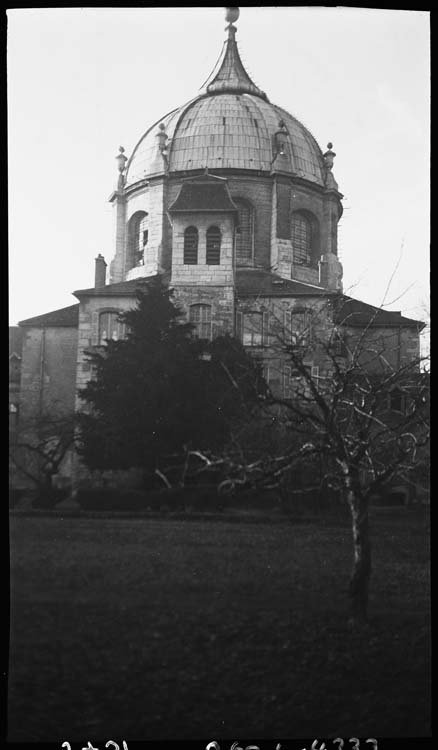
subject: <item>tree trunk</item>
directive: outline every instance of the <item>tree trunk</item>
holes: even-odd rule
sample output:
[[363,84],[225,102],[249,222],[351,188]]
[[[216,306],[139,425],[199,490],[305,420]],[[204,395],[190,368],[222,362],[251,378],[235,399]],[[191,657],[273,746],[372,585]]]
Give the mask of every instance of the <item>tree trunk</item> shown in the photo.
[[351,479],[347,484],[347,500],[351,511],[354,555],[354,560],[352,573],[349,586],[350,608],[350,623],[359,624],[367,621],[369,582],[371,571],[371,550],[369,534],[369,525],[368,502],[363,499],[358,483]]

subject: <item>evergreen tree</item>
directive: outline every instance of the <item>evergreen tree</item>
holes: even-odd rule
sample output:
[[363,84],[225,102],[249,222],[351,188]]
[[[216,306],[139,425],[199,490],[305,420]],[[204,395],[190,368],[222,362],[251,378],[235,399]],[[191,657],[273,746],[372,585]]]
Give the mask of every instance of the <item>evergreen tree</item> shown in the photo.
[[108,340],[105,346],[89,354],[94,375],[80,394],[85,407],[78,417],[81,439],[80,452],[89,467],[95,469],[123,469],[139,467],[151,472],[159,465],[160,459],[171,454],[182,456],[186,448],[220,451],[229,439],[236,424],[248,418],[264,387],[259,365],[248,355],[238,341],[226,335],[211,342],[198,340],[193,335],[193,325],[182,321],[183,315],[172,300],[172,294],[161,281],[153,279],[137,292],[137,307],[119,316],[127,328],[126,338],[118,341]]

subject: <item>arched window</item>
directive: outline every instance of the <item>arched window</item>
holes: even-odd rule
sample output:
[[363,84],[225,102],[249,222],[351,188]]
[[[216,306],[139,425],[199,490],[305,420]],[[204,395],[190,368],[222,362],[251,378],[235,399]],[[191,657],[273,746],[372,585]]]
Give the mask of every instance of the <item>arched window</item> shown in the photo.
[[194,327],[192,334],[198,338],[211,340],[211,306],[206,304],[195,304],[190,306],[190,310],[189,319]]
[[220,264],[221,235],[220,229],[216,226],[212,226],[208,228],[206,238],[206,261],[207,265],[216,265]]
[[131,259],[132,267],[143,265],[146,247],[149,239],[149,217],[147,213],[143,211],[139,211],[132,216],[129,223],[129,255]]
[[99,318],[99,338],[98,336],[99,345],[104,345],[108,339],[119,340],[125,337],[126,328],[125,324],[120,322],[119,319],[120,311],[105,311],[100,313]]
[[190,226],[185,229],[184,234],[184,258],[183,260],[184,264],[188,264],[195,265],[198,263],[198,232],[197,228],[193,226]]
[[250,264],[253,258],[253,212],[250,205],[242,199],[233,197],[233,201],[238,209],[238,225],[236,231],[236,265],[243,266]]
[[297,264],[314,265],[316,260],[315,255],[316,227],[316,221],[312,219],[311,215],[306,212],[297,211],[292,214],[291,228],[292,254],[293,262]]

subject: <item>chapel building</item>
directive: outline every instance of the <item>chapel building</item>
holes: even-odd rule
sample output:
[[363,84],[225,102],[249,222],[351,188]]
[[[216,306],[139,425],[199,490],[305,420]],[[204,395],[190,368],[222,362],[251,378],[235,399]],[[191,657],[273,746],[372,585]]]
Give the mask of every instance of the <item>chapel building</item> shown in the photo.
[[[76,304],[20,322],[22,341],[19,417],[24,422],[51,411],[70,414],[81,405],[77,394],[92,376],[86,352],[110,339],[125,335],[118,314],[134,306],[137,286],[158,275],[174,290],[175,300],[194,327],[194,334],[206,339],[225,333],[236,336],[263,362],[265,375],[273,391],[288,397],[294,373],[283,364],[273,345],[273,328],[281,322],[296,337],[333,335],[334,327],[341,338],[358,336],[366,328],[386,342],[387,360],[395,367],[419,355],[419,336],[423,323],[364,303],[342,293],[342,266],[338,258],[338,227],[343,211],[341,193],[333,173],[335,153],[330,142],[324,152],[301,122],[274,102],[251,80],[241,60],[236,40],[238,8],[227,8],[227,38],[218,68],[201,94],[161,118],[147,129],[128,158],[121,146],[117,158],[118,182],[110,198],[114,214],[114,249],[109,265],[100,253],[95,260],[95,286],[75,291]],[[316,348],[307,355],[307,364],[316,378],[328,375],[326,360]]]

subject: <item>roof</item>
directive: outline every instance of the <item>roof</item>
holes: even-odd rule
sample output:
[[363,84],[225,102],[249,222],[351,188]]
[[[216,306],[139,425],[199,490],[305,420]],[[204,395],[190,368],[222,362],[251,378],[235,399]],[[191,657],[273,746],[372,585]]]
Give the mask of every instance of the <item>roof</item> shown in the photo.
[[425,327],[425,323],[402,316],[400,312],[385,310],[336,292],[332,292],[320,287],[293,280],[285,279],[271,272],[261,269],[236,269],[236,289],[239,297],[296,297],[300,296],[315,297],[325,297],[332,300],[336,309],[335,322],[338,325],[363,328],[368,326],[377,327],[410,327],[421,330]]
[[137,289],[139,289],[143,285],[158,277],[156,275],[148,277],[141,277],[128,281],[124,281],[95,288],[95,287],[75,291],[73,294],[80,299],[83,296],[105,297],[112,296],[119,297],[121,296],[134,297]]
[[[169,112],[149,128],[140,139],[126,165],[126,187],[166,171],[170,173],[209,169],[241,169],[271,172],[274,156],[274,135],[281,129],[283,146],[282,171],[325,187],[326,173],[322,152],[313,136],[305,126],[282,108],[269,102],[267,95],[255,85],[243,66],[235,39],[235,27],[231,26],[218,71],[207,85],[203,93]],[[167,136],[165,158],[161,149],[163,133]]]
[[158,145],[158,123],[163,123],[169,140],[168,155],[168,169],[170,173],[203,169],[243,169],[270,172],[273,160],[273,139],[281,120],[285,125],[285,159],[286,169],[291,174],[325,187],[325,172],[322,152],[314,138],[305,126],[282,108],[251,94],[222,93],[215,95],[202,95],[176,109],[154,124],[142,137],[135,148],[127,165],[126,186],[163,172],[165,166]]
[[231,198],[226,181],[222,179],[205,175],[188,180],[184,182],[176,199],[173,204],[169,207],[169,212],[213,211],[217,212],[232,211],[237,212],[237,208]]
[[79,304],[77,302],[76,304],[47,313],[31,318],[19,322],[19,326],[25,327],[78,327]]
[[278,296],[282,297],[293,296],[322,296],[327,295],[327,290],[319,287],[290,279],[286,279],[278,275],[262,269],[236,269],[236,284],[237,292],[239,297],[252,296],[260,296],[269,297]]
[[421,330],[426,326],[424,322],[408,318],[401,315],[401,312],[385,310],[355,299],[343,294],[339,299],[337,306],[337,312],[335,320],[337,324],[352,327],[365,327],[371,325],[374,327],[386,327],[398,326],[418,328]]
[[235,38],[237,29],[231,24],[228,27],[229,36],[224,48],[220,66],[218,72],[212,80],[207,86],[207,91],[209,94],[229,92],[253,94],[263,99],[267,100],[266,94],[258,88],[251,79],[244,67],[240,57]]

